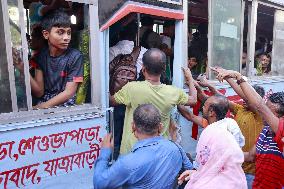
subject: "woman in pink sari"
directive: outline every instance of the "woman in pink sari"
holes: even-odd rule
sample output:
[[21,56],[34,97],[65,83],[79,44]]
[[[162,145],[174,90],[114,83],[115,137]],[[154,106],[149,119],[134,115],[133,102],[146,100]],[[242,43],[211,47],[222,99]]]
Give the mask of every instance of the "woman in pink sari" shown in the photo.
[[242,151],[232,134],[226,129],[229,123],[226,118],[222,120],[218,121],[211,124],[203,131],[198,142],[197,147],[197,151],[196,161],[198,165],[197,171],[193,172],[187,172],[183,173],[181,177],[186,176],[189,180],[185,188],[186,189],[246,189],[247,187],[245,176],[241,166],[244,160],[244,156]]

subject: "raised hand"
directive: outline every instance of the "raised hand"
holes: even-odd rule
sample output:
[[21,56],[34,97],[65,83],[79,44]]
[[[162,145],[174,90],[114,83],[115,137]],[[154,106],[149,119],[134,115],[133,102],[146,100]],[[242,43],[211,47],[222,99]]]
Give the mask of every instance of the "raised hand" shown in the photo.
[[101,143],[101,148],[113,148],[114,146],[114,140],[112,136],[112,134],[107,134],[103,139],[103,141]]
[[192,76],[191,72],[189,68],[186,68],[182,67],[182,68],[186,81],[191,81],[193,79]]

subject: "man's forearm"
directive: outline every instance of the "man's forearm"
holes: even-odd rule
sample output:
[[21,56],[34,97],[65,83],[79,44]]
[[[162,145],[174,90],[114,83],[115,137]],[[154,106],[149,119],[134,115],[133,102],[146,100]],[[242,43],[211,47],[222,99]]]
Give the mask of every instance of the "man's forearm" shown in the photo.
[[246,97],[241,88],[232,78],[227,78],[226,80],[236,93],[244,100],[246,100]]
[[189,90],[189,100],[187,105],[190,105],[191,106],[196,104],[197,102],[197,91],[194,85],[193,80],[194,79],[190,79],[192,80],[186,81],[187,86],[188,84]]

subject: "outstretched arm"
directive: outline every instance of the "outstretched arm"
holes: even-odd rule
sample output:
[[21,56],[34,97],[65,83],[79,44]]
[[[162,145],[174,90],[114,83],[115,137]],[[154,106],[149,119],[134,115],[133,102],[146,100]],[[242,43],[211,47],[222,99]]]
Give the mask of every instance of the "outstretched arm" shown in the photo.
[[[240,86],[243,92],[247,99],[247,100],[251,106],[255,107],[255,108],[272,129],[274,133],[277,133],[278,130],[279,118],[275,115],[273,113],[266,105],[262,98],[254,89],[248,82],[243,81],[243,82],[240,83]],[[231,78],[234,78],[241,82],[242,78],[242,75],[239,73],[235,71],[230,70],[226,70],[226,72],[218,72],[217,70],[217,77],[219,81],[224,81],[222,80],[228,77]]]
[[204,127],[203,122],[203,118],[199,116],[197,116],[187,110],[185,106],[179,105],[177,106],[179,113],[180,111],[181,115],[189,121],[190,121],[200,126]]
[[191,72],[189,68],[182,68],[186,80],[186,84],[187,84],[189,88],[189,92],[190,94],[188,100],[188,102],[184,105],[194,106],[197,102],[197,91],[194,85],[194,78],[193,80]]

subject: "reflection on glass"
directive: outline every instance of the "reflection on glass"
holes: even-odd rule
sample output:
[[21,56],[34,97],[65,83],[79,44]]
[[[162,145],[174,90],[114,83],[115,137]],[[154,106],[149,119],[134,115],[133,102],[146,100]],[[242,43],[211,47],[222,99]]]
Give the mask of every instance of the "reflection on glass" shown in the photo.
[[273,76],[274,75],[283,75],[284,71],[284,55],[283,51],[284,47],[284,11],[276,10],[275,15],[275,23],[274,29],[275,27],[274,35],[275,33],[273,44],[272,69]]
[[15,67],[15,82],[16,86],[17,102],[18,107],[20,111],[23,110],[27,110],[26,91],[25,81],[23,60],[22,53],[22,47],[21,34],[19,20],[19,11],[17,1],[13,0],[8,0],[7,3],[8,5],[9,19],[11,36],[12,44],[13,62]]
[[10,88],[9,77],[8,68],[7,55],[5,50],[3,49],[6,49],[5,39],[4,34],[4,26],[2,21],[3,19],[2,9],[2,5],[0,2],[0,31],[0,49],[2,49],[0,52],[0,89],[1,93],[0,104],[0,113],[9,112],[13,111],[12,110],[12,106]]
[[241,36],[241,18],[242,18],[241,14],[242,10],[241,1],[237,0],[212,0],[212,33],[212,47],[211,45],[212,53],[212,61],[211,66],[220,66],[226,69],[229,69],[239,71],[240,63],[240,58]]

